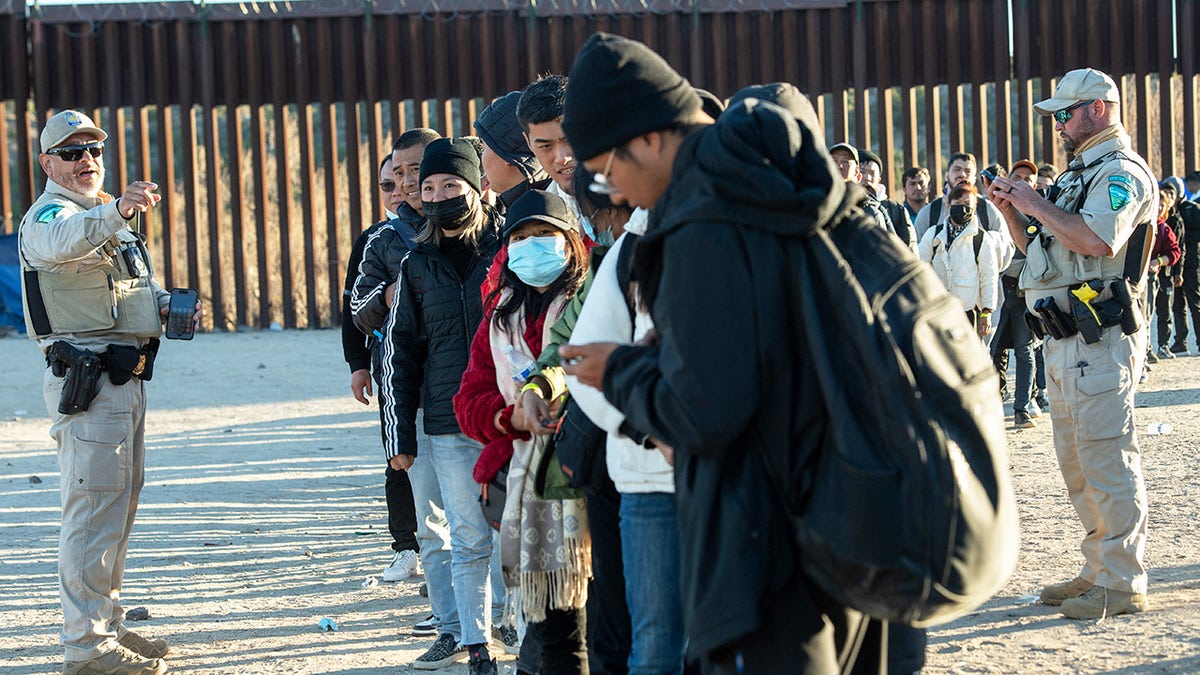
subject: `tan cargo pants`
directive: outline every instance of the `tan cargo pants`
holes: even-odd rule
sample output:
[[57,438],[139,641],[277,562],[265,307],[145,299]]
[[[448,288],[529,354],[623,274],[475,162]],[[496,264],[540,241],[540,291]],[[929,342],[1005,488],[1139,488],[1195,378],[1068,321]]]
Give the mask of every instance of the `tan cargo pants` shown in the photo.
[[1133,412],[1135,391],[1144,363],[1148,333],[1145,327],[1135,335],[1125,336],[1118,325],[1104,329],[1101,340],[1088,346],[1079,334],[1064,340],[1046,339],[1044,354],[1050,410],[1056,453],[1069,495],[1086,533],[1081,548],[1085,562],[1080,576],[1105,588],[1143,593],[1147,591],[1147,575],[1144,559],[1148,510]]
[[55,377],[47,367],[44,377],[44,398],[52,423],[49,434],[57,441],[62,515],[59,555],[60,598],[65,622],[61,638],[67,661],[83,661],[113,650],[124,631],[124,614],[119,597],[123,579],[128,542],[144,480],[144,453],[145,396],[143,383],[135,377],[122,386],[114,386],[104,373],[99,393],[87,411],[64,417],[57,410],[64,379]]

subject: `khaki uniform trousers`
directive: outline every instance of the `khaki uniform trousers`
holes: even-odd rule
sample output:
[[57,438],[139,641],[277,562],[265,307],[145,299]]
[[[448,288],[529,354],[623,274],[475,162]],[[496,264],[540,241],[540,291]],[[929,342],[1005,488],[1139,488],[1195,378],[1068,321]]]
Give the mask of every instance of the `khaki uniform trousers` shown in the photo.
[[1044,354],[1055,450],[1070,498],[1086,532],[1081,548],[1085,562],[1080,576],[1104,588],[1139,593],[1147,592],[1147,572],[1143,563],[1148,511],[1133,413],[1135,389],[1143,367],[1148,331],[1144,328],[1133,335],[1124,335],[1119,325],[1105,328],[1100,341],[1088,346],[1079,334],[1064,340],[1046,339]]
[[120,598],[129,538],[144,480],[144,456],[145,393],[143,383],[135,377],[122,386],[113,385],[103,372],[99,393],[86,412],[63,416],[57,410],[64,379],[55,377],[47,367],[44,377],[44,398],[52,423],[50,435],[57,441],[61,488],[62,523],[59,552],[59,577],[64,626],[61,638],[67,661],[88,660],[114,649],[118,638],[126,632]]

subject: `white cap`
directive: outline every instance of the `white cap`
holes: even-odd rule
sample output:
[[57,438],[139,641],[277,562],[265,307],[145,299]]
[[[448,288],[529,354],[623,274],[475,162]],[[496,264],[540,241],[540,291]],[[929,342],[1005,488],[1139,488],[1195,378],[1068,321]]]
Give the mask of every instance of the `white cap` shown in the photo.
[[1095,69],[1088,68],[1070,71],[1060,79],[1052,98],[1034,104],[1035,111],[1042,116],[1051,116],[1056,112],[1082,101],[1101,100],[1108,102],[1119,102],[1120,98],[1119,91],[1113,79],[1105,73]]
[[53,116],[47,123],[40,137],[41,152],[45,153],[57,146],[71,136],[80,133],[89,133],[99,141],[104,141],[107,137],[106,132],[96,126],[88,116],[80,112],[72,110],[63,110]]

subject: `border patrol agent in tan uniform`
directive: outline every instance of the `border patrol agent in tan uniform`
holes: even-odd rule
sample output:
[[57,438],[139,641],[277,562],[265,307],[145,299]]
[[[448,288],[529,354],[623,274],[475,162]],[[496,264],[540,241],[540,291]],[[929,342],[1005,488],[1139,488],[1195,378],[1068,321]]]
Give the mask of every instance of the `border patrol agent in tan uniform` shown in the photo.
[[48,177],[45,191],[23,217],[18,236],[27,331],[47,356],[43,395],[52,421],[50,432],[57,442],[61,485],[62,524],[59,553],[60,598],[64,617],[65,674],[165,673],[166,642],[142,638],[124,628],[124,613],[119,600],[130,533],[144,479],[145,380],[150,380],[169,295],[153,278],[153,271],[142,238],[128,227],[131,219],[158,203],[155,183],[135,181],[116,199],[100,190],[104,180],[103,147],[107,134],[82,113],[66,109],[52,117],[41,134],[39,163]]
[[1119,91],[1110,76],[1091,68],[1067,72],[1052,97],[1033,106],[1040,115],[1053,117],[1056,131],[1074,158],[1048,202],[1025,182],[999,177],[989,191],[1027,257],[1020,279],[1034,330],[1044,335],[1048,391],[1056,452],[1070,498],[1087,533],[1080,548],[1086,561],[1077,579],[1045,587],[1040,597],[1047,605],[1061,605],[1063,614],[1077,620],[1146,610],[1147,574],[1143,558],[1146,536],[1147,504],[1133,414],[1134,392],[1142,369],[1148,333],[1138,306],[1157,209],[1153,175],[1142,158],[1134,152],[1119,117]]

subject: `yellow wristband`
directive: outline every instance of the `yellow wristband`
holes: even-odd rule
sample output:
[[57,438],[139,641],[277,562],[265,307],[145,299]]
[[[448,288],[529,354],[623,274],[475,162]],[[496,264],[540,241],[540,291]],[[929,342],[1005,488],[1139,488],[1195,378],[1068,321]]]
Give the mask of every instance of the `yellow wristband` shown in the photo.
[[521,394],[531,390],[536,390],[539,396],[543,396],[542,395],[541,387],[535,382],[529,382],[522,387],[520,391]]

